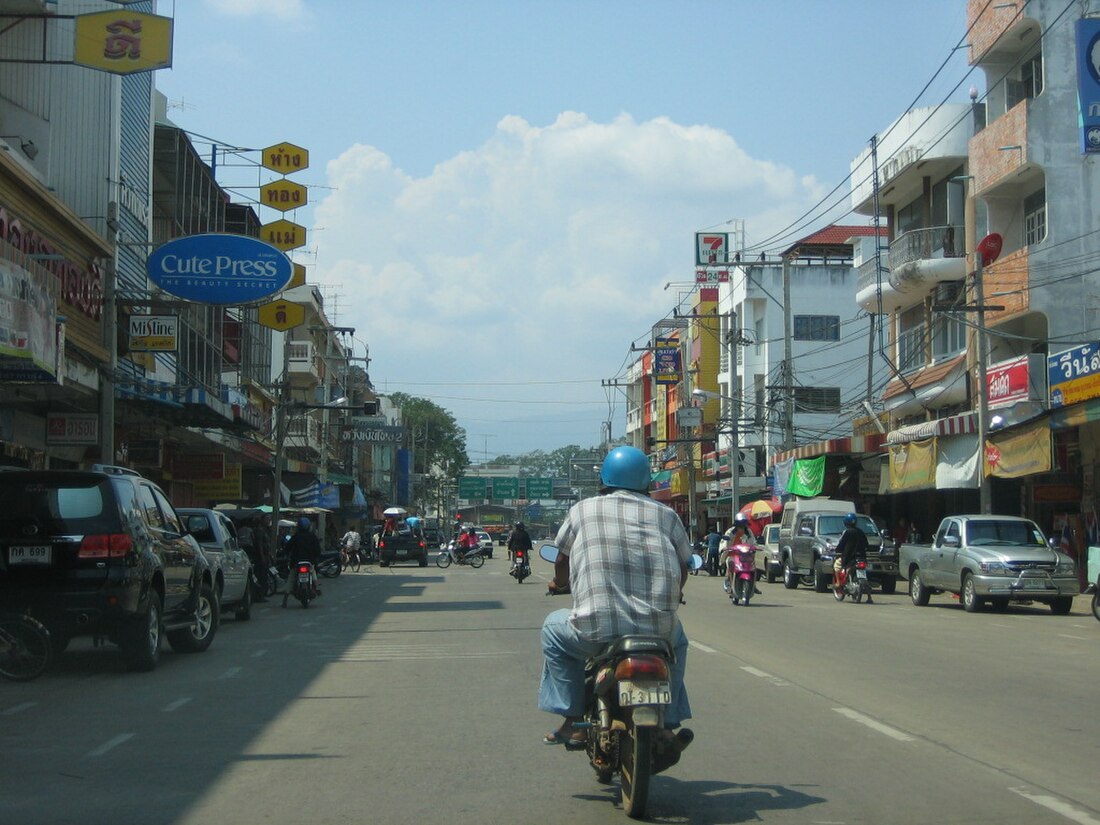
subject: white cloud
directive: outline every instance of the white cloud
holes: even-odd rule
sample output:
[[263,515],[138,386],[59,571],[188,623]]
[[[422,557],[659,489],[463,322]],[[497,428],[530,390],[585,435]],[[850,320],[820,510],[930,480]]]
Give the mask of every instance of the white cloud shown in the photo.
[[306,16],[306,10],[304,0],[208,0],[205,6],[214,11],[231,17],[262,17],[275,18],[282,21],[293,20],[300,20]]
[[[468,380],[474,383],[591,379],[587,386],[479,388],[448,393],[464,397],[603,401],[600,381],[618,375],[633,341],[644,339],[653,323],[672,311],[673,294],[662,291],[665,282],[692,280],[694,232],[734,217],[745,219],[751,237],[763,238],[786,226],[822,195],[816,182],[778,164],[749,157],[729,134],[706,126],[682,126],[662,117],[642,123],[625,114],[608,123],[594,122],[582,113],[564,112],[549,126],[537,127],[516,116],[504,117],[485,144],[440,163],[422,179],[406,175],[377,147],[354,145],[327,166],[327,184],[334,189],[316,206],[313,240],[319,251],[314,279],[338,285],[341,324],[352,325],[371,346],[373,380],[423,383]],[[458,417],[476,414],[477,405],[440,401]],[[445,391],[395,387],[429,397]],[[606,408],[589,410],[595,423],[607,416]],[[532,408],[518,408],[506,417],[519,418]]]

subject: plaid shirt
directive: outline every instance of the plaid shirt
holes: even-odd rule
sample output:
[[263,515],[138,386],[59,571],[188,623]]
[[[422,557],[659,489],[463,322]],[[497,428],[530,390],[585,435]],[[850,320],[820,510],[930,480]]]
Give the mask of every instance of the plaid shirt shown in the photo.
[[682,567],[691,557],[691,545],[680,519],[672,509],[644,495],[623,490],[616,490],[608,494],[581,500],[571,508],[556,537],[557,548],[570,559],[570,580],[574,603],[570,621],[581,636],[589,641],[607,642],[628,634],[655,635],[671,639],[676,625],[676,613],[679,603]]

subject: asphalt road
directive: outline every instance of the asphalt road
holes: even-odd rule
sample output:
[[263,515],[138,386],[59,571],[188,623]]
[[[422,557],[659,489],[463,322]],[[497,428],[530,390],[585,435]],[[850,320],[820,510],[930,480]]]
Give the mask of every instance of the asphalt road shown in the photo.
[[[29,684],[0,683],[0,824],[207,825],[211,823],[469,823],[622,822],[615,789],[598,785],[583,756],[540,743],[556,721],[534,707],[539,671],[538,629],[546,612],[569,602],[542,596],[549,567],[535,559],[536,575],[520,586],[506,575],[507,561],[498,557],[481,568],[372,568],[323,582],[324,596],[307,610],[272,602],[257,606],[249,623],[226,617],[209,652],[193,655],[166,653],[154,674],[127,674],[114,649],[77,640],[49,673]],[[1096,699],[1100,676],[1100,627],[1081,596],[1070,616],[1056,617],[1040,606],[968,615],[948,596],[916,609],[904,593],[876,597],[875,605],[836,604],[831,596],[765,584],[750,609],[731,606],[714,579],[690,577],[682,617],[692,641],[687,674],[697,740],[674,769],[654,779],[649,819],[669,823],[1004,823],[1100,825],[1100,727]]]

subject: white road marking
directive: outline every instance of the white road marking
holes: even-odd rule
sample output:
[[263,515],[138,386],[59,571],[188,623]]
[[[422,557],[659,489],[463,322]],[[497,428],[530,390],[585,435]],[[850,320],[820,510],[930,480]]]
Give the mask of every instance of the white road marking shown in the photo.
[[761,678],[770,679],[775,678],[770,674],[749,666],[743,666],[741,669],[750,674]]
[[29,709],[33,707],[38,703],[34,702],[25,702],[3,710],[3,715],[13,715]]
[[1100,820],[1064,801],[1051,796],[1032,794],[1020,788],[1009,788],[1009,790],[1023,797],[1036,804],[1047,808],[1081,825],[1100,825]]
[[834,711],[870,728],[899,741],[914,741],[915,738],[903,732],[882,724],[871,718],[854,710],[847,708],[833,708]]
[[255,651],[252,655],[252,658],[259,658],[266,655],[267,651],[264,649]]
[[176,710],[191,701],[191,698],[182,698],[171,703],[162,710],[165,712],[172,712]]
[[706,653],[717,653],[716,649],[712,648],[708,646],[693,640],[689,640],[689,646],[699,650]]
[[97,757],[102,755],[121,744],[132,738],[134,734],[129,733],[118,735],[89,753],[88,757]]
[[1092,641],[1085,637],[1081,637],[1065,634],[1057,634],[1059,637],[1077,640],[1088,641]]
[[217,678],[220,680],[226,680],[234,677],[238,675],[242,669],[241,667],[231,667]]

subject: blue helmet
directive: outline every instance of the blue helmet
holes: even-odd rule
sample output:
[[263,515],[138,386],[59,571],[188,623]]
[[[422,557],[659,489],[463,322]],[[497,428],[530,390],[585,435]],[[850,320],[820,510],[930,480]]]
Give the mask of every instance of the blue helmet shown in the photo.
[[298,528],[303,529],[309,529],[311,526],[311,522],[308,517],[302,516],[298,521]]
[[627,446],[613,448],[606,456],[601,466],[600,476],[603,487],[618,488],[641,492],[648,491],[650,479],[650,468],[648,456],[639,449]]
[[844,524],[849,527],[854,527],[857,523],[857,517],[855,513],[849,513],[844,516],[843,521]]

